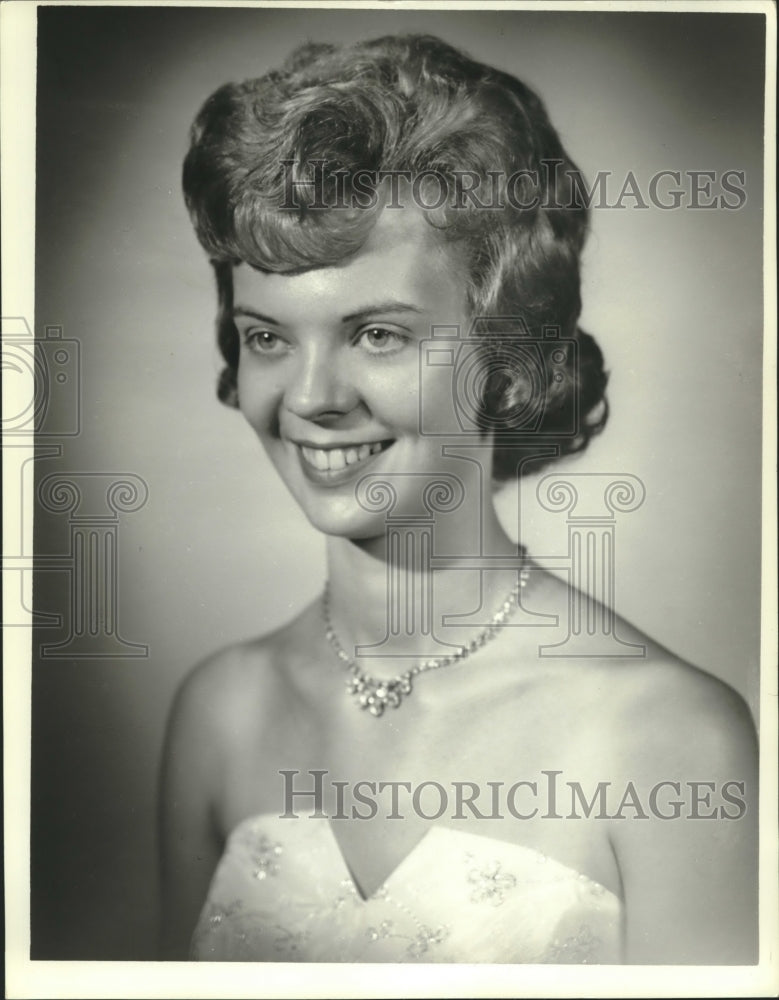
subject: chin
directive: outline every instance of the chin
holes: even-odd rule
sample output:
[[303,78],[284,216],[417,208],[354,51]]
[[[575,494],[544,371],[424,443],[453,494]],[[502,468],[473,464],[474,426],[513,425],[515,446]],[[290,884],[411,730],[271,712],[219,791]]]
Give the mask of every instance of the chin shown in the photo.
[[315,504],[303,503],[297,498],[303,512],[312,527],[325,535],[363,541],[376,538],[383,538],[385,534],[385,520],[382,515],[363,511],[351,497],[349,502],[340,501],[320,502]]
[[328,536],[364,541],[384,537],[386,528],[384,512],[365,510],[359,503],[355,495],[356,484],[365,471],[335,474],[332,482],[328,481],[328,474],[322,475],[322,482],[315,481],[315,475],[306,476],[296,451],[291,454],[288,450],[273,452],[268,449],[277,471],[299,508],[313,528]]

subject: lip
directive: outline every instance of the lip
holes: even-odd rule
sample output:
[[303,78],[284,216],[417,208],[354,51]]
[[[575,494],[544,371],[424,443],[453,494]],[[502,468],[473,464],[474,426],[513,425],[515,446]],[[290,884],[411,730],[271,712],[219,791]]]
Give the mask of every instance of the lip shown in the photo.
[[358,448],[364,445],[372,446],[376,444],[382,444],[387,445],[395,439],[387,437],[383,438],[363,439],[337,441],[330,439],[326,441],[316,441],[312,439],[305,439],[288,437],[287,439],[293,444],[300,447],[306,447],[319,450],[326,450]]
[[[325,486],[337,486],[353,479],[377,461],[394,443],[394,439],[385,439],[381,441],[365,441],[335,444],[331,442],[325,447],[306,441],[295,440],[290,442],[295,448],[303,474],[312,483]],[[315,467],[304,457],[302,449],[307,448],[325,451],[359,449],[362,445],[383,444],[382,449],[346,466],[341,469],[332,469],[322,470]]]

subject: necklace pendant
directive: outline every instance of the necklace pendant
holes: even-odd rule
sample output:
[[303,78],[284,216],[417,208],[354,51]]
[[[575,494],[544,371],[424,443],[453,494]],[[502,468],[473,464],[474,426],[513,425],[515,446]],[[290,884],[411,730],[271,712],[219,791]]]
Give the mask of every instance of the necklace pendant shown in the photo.
[[355,696],[361,695],[365,689],[365,685],[364,681],[361,677],[351,676],[347,680],[346,685],[348,693]]
[[372,716],[377,717],[382,715],[386,705],[386,701],[373,686],[368,686],[359,696],[358,701],[360,707],[367,710]]
[[329,602],[329,584],[325,585],[322,604],[326,638],[338,658],[347,666],[350,675],[346,682],[347,691],[355,700],[359,707],[374,717],[382,717],[387,707],[398,708],[412,691],[412,679],[422,673],[443,668],[463,661],[490,642],[504,626],[519,605],[521,591],[527,584],[531,569],[526,563],[526,550],[522,548],[522,564],[516,584],[488,625],[467,643],[448,655],[423,660],[405,672],[389,680],[377,680],[362,672],[341,646],[330,619]]
[[387,681],[379,681],[364,675],[357,675],[349,679],[347,689],[356,699],[360,707],[375,717],[381,716],[387,707],[398,708],[401,704],[403,695],[410,693],[411,689],[410,681],[404,677]]
[[400,688],[396,681],[388,688],[386,696],[386,704],[393,708],[397,708],[401,703],[402,698]]

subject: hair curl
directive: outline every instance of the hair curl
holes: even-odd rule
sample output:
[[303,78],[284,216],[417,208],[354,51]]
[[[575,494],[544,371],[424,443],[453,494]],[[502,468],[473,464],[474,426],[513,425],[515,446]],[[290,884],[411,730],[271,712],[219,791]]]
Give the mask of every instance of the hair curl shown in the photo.
[[[241,84],[226,84],[207,99],[193,125],[183,172],[184,194],[196,231],[215,268],[219,298],[218,343],[226,365],[219,382],[219,399],[235,406],[239,340],[232,318],[232,266],[238,262],[277,272],[334,264],[360,250],[385,203],[379,198],[365,200],[365,175],[377,184],[383,172],[434,175],[448,192],[443,204],[424,211],[430,224],[465,249],[468,305],[474,317],[515,317],[541,353],[545,380],[542,421],[534,428],[543,435],[544,451],[518,447],[509,414],[521,412],[527,388],[525,373],[494,363],[483,393],[482,426],[502,427],[495,437],[494,476],[500,481],[537,468],[562,455],[583,450],[607,420],[606,374],[602,355],[594,339],[576,326],[581,309],[579,261],[588,226],[581,173],[565,152],[538,96],[515,77],[477,62],[432,35],[386,36],[349,47],[309,44],[296,49],[281,69]],[[464,173],[491,182],[496,211],[457,194]],[[550,360],[557,345],[548,332],[576,344],[562,367]],[[506,187],[521,180],[521,206]],[[342,207],[324,209],[315,201],[324,195],[328,206],[340,198]],[[318,169],[319,195],[310,183]]]

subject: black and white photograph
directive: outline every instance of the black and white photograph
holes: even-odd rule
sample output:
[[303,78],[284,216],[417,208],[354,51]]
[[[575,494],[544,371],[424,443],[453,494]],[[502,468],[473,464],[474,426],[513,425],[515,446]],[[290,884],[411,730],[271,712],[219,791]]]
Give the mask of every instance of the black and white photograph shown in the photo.
[[91,4],[3,3],[3,209],[4,712],[8,996],[497,996],[628,995],[775,995],[777,980],[775,340],[775,7],[771,4],[401,3]]

